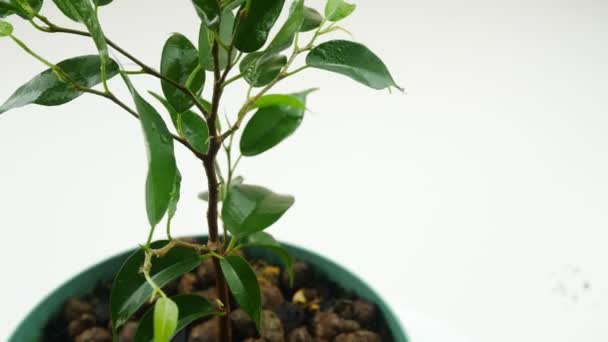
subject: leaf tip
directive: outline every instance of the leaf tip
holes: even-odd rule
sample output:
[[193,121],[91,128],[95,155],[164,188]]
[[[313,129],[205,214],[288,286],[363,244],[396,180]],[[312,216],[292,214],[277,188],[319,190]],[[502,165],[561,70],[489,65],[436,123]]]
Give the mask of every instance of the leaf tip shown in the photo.
[[2,37],[11,36],[13,32],[14,29],[12,24],[7,21],[0,19],[0,37]]

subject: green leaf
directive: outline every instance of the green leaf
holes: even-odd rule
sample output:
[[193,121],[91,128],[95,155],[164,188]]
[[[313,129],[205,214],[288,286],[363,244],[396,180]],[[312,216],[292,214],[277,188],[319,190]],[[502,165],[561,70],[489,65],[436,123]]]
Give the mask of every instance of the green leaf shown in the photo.
[[[129,320],[132,316],[144,303],[148,301],[153,293],[153,289],[146,280],[140,269],[143,265],[145,257],[144,249],[139,249],[130,256],[121,267],[114,280],[111,295],[111,308],[112,326],[117,329]],[[162,287],[182,275],[193,270],[200,265],[201,261],[198,254],[192,249],[180,247],[175,247],[161,258],[153,258],[150,274],[152,279],[158,286]],[[157,241],[151,244],[151,248],[156,249],[161,248],[166,245],[169,241]]]
[[241,242],[241,247],[260,247],[268,249],[272,251],[279,256],[279,257],[283,262],[288,273],[290,278],[290,282],[293,283],[293,266],[294,260],[292,256],[288,253],[286,249],[269,234],[265,232],[259,232],[246,236]]
[[383,89],[391,87],[395,87],[401,89],[395,82],[385,64],[372,52],[368,48],[361,44],[349,41],[341,40],[333,40],[321,44],[313,49],[308,55],[306,59],[307,65],[316,68],[334,72],[347,76],[363,84],[375,89]]
[[154,309],[154,342],[169,342],[176,330],[178,322],[179,310],[175,302],[168,298],[159,298],[156,302]]
[[43,4],[43,0],[0,0],[0,19],[11,15],[16,14],[25,19],[29,19],[39,12]]
[[271,94],[269,95],[265,95],[257,99],[252,106],[251,110],[259,108],[263,108],[273,106],[286,106],[299,109],[305,109],[305,103],[301,99],[296,96],[292,95]]
[[189,110],[181,114],[181,126],[182,134],[191,145],[198,151],[205,154],[209,148],[209,131],[208,126],[204,119],[194,112]]
[[[192,323],[206,317],[216,314],[214,307],[205,299],[197,295],[179,295],[171,298],[178,307],[179,314],[176,328],[173,336],[185,328]],[[134,342],[155,342],[153,332],[154,322],[153,318],[154,310],[150,309],[144,315],[140,321],[135,336]]]
[[304,19],[301,27],[299,32],[308,32],[316,29],[322,24],[323,20],[323,16],[315,9],[308,7],[304,7],[303,15]]
[[93,0],[95,5],[100,6],[105,6],[113,2],[113,0]]
[[[0,108],[0,114],[12,109],[24,106],[30,104],[36,104],[46,106],[55,106],[64,104],[69,102],[80,96],[82,92],[76,90],[70,85],[59,79],[50,68],[37,76],[19,88]],[[72,58],[61,62],[57,64],[68,76],[82,86],[87,87],[93,87],[101,82],[100,65],[101,65],[99,55],[91,55]],[[114,61],[111,60],[107,67],[107,79],[111,78],[118,73],[119,67]]]
[[74,3],[78,3],[82,4],[84,2],[81,0],[75,0],[73,4],[71,0],[53,0],[53,1],[63,14],[72,20],[78,22],[82,22],[83,18],[81,17],[81,13],[77,10]]
[[282,69],[287,63],[287,57],[283,55],[273,54],[267,54],[263,52],[257,52],[246,55],[241,62],[239,67],[242,74],[247,83],[254,87],[262,87],[268,85],[278,77]]
[[203,25],[216,31],[220,21],[220,8],[218,0],[191,0],[198,14],[202,21]]
[[240,238],[250,234],[264,230],[280,219],[283,215],[294,203],[293,196],[276,194],[269,190],[262,187],[250,185],[241,184],[231,186],[222,208],[222,218],[224,223],[227,228],[236,238]]
[[198,151],[202,153],[207,153],[209,146],[209,133],[208,126],[205,120],[196,113],[190,110],[187,110],[182,113],[177,112],[169,102],[159,95],[153,92],[148,92],[160,102],[162,103],[169,113],[174,126],[178,131],[180,136],[182,136]]
[[102,69],[109,59],[106,40],[98,20],[96,11],[90,0],[53,0],[59,9],[68,17],[73,20],[84,24],[87,28],[98,49],[102,62]]
[[[240,144],[241,153],[245,156],[253,156],[258,155],[272,148],[294,133],[301,123],[303,119],[305,111],[305,103],[307,95],[315,89],[311,89],[301,93],[289,95],[290,102],[284,100],[276,101],[273,106],[272,101],[268,101],[269,106],[265,106],[257,111],[248,122],[241,137]],[[291,103],[294,100],[298,100],[298,104]]]
[[[214,71],[213,60],[211,50],[211,48],[214,37],[213,33],[210,32],[204,24],[201,24],[199,34],[199,64],[209,71]],[[227,46],[232,45],[232,40],[235,18],[234,14],[230,11],[223,11],[219,31],[219,36],[223,44]],[[228,52],[221,45],[218,53],[220,70],[225,69],[228,63]],[[232,59],[236,59],[236,54],[233,52]]]
[[239,305],[252,319],[255,323],[258,330],[260,330],[261,308],[261,293],[256,274],[251,268],[246,260],[239,256],[231,255],[220,259],[221,268],[230,289],[236,301]]
[[225,11],[231,11],[242,5],[247,1],[245,0],[227,0],[223,1],[220,2],[224,3],[222,5],[222,9]]
[[284,4],[284,0],[268,0],[260,1],[249,0],[242,5],[238,12],[236,22],[235,43],[235,47],[242,52],[253,52],[262,48],[267,40],[269,33],[279,16],[282,10]]
[[0,18],[4,18],[13,14],[18,13],[18,9],[15,8],[13,4],[12,4],[7,0],[0,0]]
[[[162,75],[179,84],[185,85],[188,79],[192,77],[189,88],[194,93],[198,95],[201,93],[205,79],[205,72],[198,67],[199,63],[198,51],[190,41],[184,36],[178,33],[174,33],[169,37],[164,46],[162,53],[161,65],[160,70]],[[186,94],[168,82],[162,81],[162,89],[166,99],[178,112],[184,112],[193,106],[193,100]]]
[[181,173],[177,170],[173,189],[171,193],[170,199],[167,211],[168,213],[168,219],[170,220],[175,216],[177,209],[177,205],[179,201],[180,197],[181,184],[182,178]]
[[14,29],[12,25],[8,22],[0,19],[0,37],[3,37],[8,36],[12,34]]
[[296,33],[299,32],[304,20],[304,0],[298,0],[292,5],[288,19],[271,42],[266,50],[269,53],[277,53],[289,48],[293,43]]
[[356,8],[356,5],[348,3],[343,0],[328,0],[325,9],[325,17],[330,21],[335,22],[343,19],[347,17],[353,13]]
[[156,109],[143,99],[135,89],[126,74],[121,74],[132,94],[143,131],[148,160],[148,172],[146,182],[146,207],[150,226],[155,227],[161,220],[168,209],[175,183],[177,168],[174,152],[173,138],[164,121]]

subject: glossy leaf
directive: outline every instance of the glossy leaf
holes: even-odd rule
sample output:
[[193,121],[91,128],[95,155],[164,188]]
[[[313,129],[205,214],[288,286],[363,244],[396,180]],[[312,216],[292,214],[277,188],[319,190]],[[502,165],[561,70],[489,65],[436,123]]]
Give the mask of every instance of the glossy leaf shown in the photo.
[[148,152],[148,162],[149,167],[146,182],[146,203],[148,218],[151,226],[156,226],[161,220],[168,208],[172,193],[177,170],[172,137],[164,122],[156,110],[138,95],[134,95],[138,113],[140,114],[140,120],[143,130]]
[[96,11],[90,0],[53,0],[59,9],[68,17],[73,20],[84,24],[87,28],[99,52],[102,62],[102,67],[109,61],[107,44],[105,37],[98,20]]
[[242,52],[253,52],[262,48],[267,40],[269,33],[279,16],[282,10],[284,4],[284,0],[273,0],[255,1],[249,0],[239,8],[236,21],[235,43],[235,47]]
[[43,2],[42,0],[0,0],[0,19],[11,15],[16,14],[23,18],[28,19],[34,16],[29,12],[33,12],[33,14],[37,14],[40,10],[42,6]]
[[[46,106],[55,106],[64,104],[69,102],[80,96],[82,92],[76,90],[70,85],[58,79],[53,71],[48,69],[37,76],[19,88],[0,108],[0,114],[12,109],[24,106],[30,104],[36,104]],[[99,56],[95,55],[72,58],[61,62],[57,64],[68,76],[79,84],[86,87],[93,87],[101,82],[100,65],[101,65]],[[119,69],[117,64],[112,60],[107,66],[107,79],[111,78],[117,74]]]
[[383,89],[391,87],[395,87],[400,89],[393,79],[385,64],[372,52],[368,48],[361,44],[349,41],[341,40],[333,40],[321,44],[313,49],[308,55],[306,59],[307,65],[316,68],[334,72],[347,76],[363,84],[375,89]]
[[[78,22],[82,22],[82,18],[80,13],[79,12],[75,7],[71,0],[53,0],[53,1],[63,14],[72,20]],[[76,0],[75,2],[81,3],[83,1],[81,0]]]
[[8,36],[12,34],[14,29],[12,25],[8,22],[0,19],[0,37],[4,37]]
[[291,8],[291,10],[286,22],[281,28],[266,50],[267,53],[277,53],[289,48],[293,43],[295,35],[299,32],[304,20],[304,0],[296,0]]
[[163,104],[169,113],[174,126],[179,133],[179,135],[184,137],[196,150],[202,153],[207,153],[209,146],[209,133],[208,126],[205,120],[196,113],[190,110],[188,110],[182,113],[177,112],[168,101],[156,93],[150,92],[150,94]]
[[222,9],[225,11],[231,11],[242,5],[247,1],[245,0],[227,0],[225,1],[221,1],[223,2]]
[[182,178],[181,173],[177,170],[173,189],[171,193],[170,199],[167,211],[168,219],[171,220],[175,215],[177,210],[177,206],[180,198],[181,184]]
[[[206,317],[214,315],[216,312],[213,306],[207,300],[200,296],[196,295],[179,295],[171,298],[178,308],[179,313],[176,328],[173,336],[192,323]],[[140,321],[136,333],[134,342],[155,342],[153,332],[154,322],[153,317],[154,313],[153,309],[149,309]]]
[[93,0],[96,5],[99,6],[105,6],[113,2],[113,0]]
[[0,18],[4,18],[11,15],[18,13],[19,13],[18,9],[13,6],[15,5],[11,4],[8,0],[0,0]]
[[179,310],[177,304],[168,298],[159,298],[156,302],[154,309],[154,342],[169,342],[174,334],[178,325]]
[[290,98],[298,100],[298,104],[277,101],[275,105],[266,106],[258,110],[252,117],[247,124],[241,137],[240,144],[241,153],[245,156],[253,156],[258,155],[270,149],[278,144],[294,133],[301,123],[304,117],[306,96],[313,90],[309,90],[301,93],[291,95]]
[[256,100],[252,106],[251,110],[259,108],[263,108],[273,106],[286,106],[299,109],[305,109],[305,103],[301,99],[296,96],[292,95],[271,94],[269,95],[265,95]]
[[[211,50],[213,39],[213,35],[204,24],[201,24],[199,34],[199,64],[209,71],[214,71],[213,60]],[[232,39],[235,19],[234,14],[230,11],[224,11],[222,15],[219,31],[219,35],[221,40],[224,45],[228,46],[232,43]],[[224,48],[220,46],[218,55],[220,70],[225,69],[228,63],[228,52]],[[233,53],[232,57],[234,61],[237,53]]]
[[220,22],[220,8],[218,0],[191,0],[198,14],[202,21],[203,25],[213,30],[217,30]]
[[[163,49],[160,70],[162,75],[179,84],[185,85],[192,74],[193,76],[191,83],[189,87],[195,94],[200,94],[202,90],[205,79],[205,71],[198,68],[199,62],[198,51],[190,41],[184,36],[178,33],[174,33],[166,42]],[[180,112],[184,112],[193,106],[193,102],[189,96],[168,82],[162,81],[162,89],[165,97],[174,109]]]
[[146,180],[146,207],[150,226],[155,227],[161,220],[168,209],[175,183],[177,168],[174,152],[173,138],[164,121],[156,109],[143,99],[135,89],[126,74],[121,74],[131,92],[138,113],[141,126],[143,130],[148,159],[148,172]]
[[256,275],[246,260],[239,256],[231,255],[220,259],[220,263],[222,271],[225,277],[231,292],[239,306],[251,317],[260,331],[261,309],[261,296],[260,289]]
[[242,184],[231,186],[222,208],[222,217],[224,224],[227,228],[237,239],[266,229],[280,219],[283,215],[294,203],[294,197],[287,195],[280,195],[262,187],[250,185]]
[[347,17],[353,13],[356,8],[356,5],[348,3],[343,0],[328,0],[325,9],[325,17],[330,21],[335,22],[343,19]]
[[[111,311],[112,325],[117,329],[129,320],[134,313],[145,303],[149,300],[153,292],[152,288],[147,282],[140,270],[144,262],[145,255],[143,250],[139,249],[130,256],[121,267],[114,280],[111,295]],[[197,253],[193,249],[179,247],[175,247],[162,258],[153,258],[152,262],[152,266],[150,274],[154,282],[161,287],[182,275],[193,270],[200,265],[201,261]],[[158,241],[151,244],[151,248],[161,248],[167,244],[167,241]]]
[[260,247],[268,249],[274,252],[282,260],[289,275],[290,281],[293,284],[293,266],[294,260],[292,256],[288,253],[286,249],[269,234],[265,232],[259,232],[246,236],[241,242],[241,247]]
[[267,85],[276,79],[287,62],[287,57],[283,55],[274,54],[267,54],[262,52],[259,52],[246,55],[240,63],[240,70],[248,84],[254,87],[262,87]]
[[320,26],[323,21],[323,16],[315,9],[305,6],[303,12],[304,19],[299,32],[308,32],[316,29]]
[[197,150],[202,153],[206,153],[209,148],[209,131],[208,126],[204,119],[193,111],[187,111],[181,114],[181,130],[183,135],[190,144]]

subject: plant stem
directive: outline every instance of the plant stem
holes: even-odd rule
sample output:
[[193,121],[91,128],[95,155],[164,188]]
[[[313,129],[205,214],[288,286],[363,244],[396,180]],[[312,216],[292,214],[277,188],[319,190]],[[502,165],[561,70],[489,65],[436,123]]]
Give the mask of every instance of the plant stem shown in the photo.
[[50,68],[56,71],[57,67],[58,66],[56,66],[45,59],[36,53],[32,50],[22,41],[13,35],[11,34],[8,36],[20,47],[26,52],[36,59]]
[[[147,65],[129,53],[111,40],[106,37],[106,43],[127,58],[142,68],[142,72],[160,79],[170,84],[191,98],[196,107],[207,117],[208,113],[205,109],[198,96],[185,86],[171,79],[164,76],[153,68]],[[76,35],[86,37],[91,37],[90,32],[76,30],[58,26],[51,22],[46,17],[39,15],[35,16],[49,27],[42,27],[38,25],[33,26],[44,32],[51,33],[63,33]]]
[[239,74],[225,81],[223,85],[225,87],[233,82],[238,80],[242,78],[243,78],[243,74]]
[[326,21],[324,20],[316,31],[308,44],[303,49],[298,47],[299,36],[297,33],[295,37],[295,46],[290,57],[277,78],[263,88],[254,97],[250,96],[251,86],[247,95],[247,100],[239,112],[235,124],[226,131],[220,135],[221,142],[237,131],[245,118],[251,107],[255,102],[272,88],[280,81],[288,77],[298,73],[308,68],[307,64],[291,72],[288,71],[295,60],[300,54],[313,48],[316,40],[321,35],[322,28]]
[[[209,150],[203,161],[208,183],[208,191],[209,195],[207,213],[207,218],[209,237],[209,245],[211,252],[219,251],[221,255],[223,251],[223,247],[219,240],[218,210],[219,196],[219,185],[217,177],[217,172],[215,167],[217,155],[222,146],[222,140],[218,137],[217,120],[218,112],[223,90],[223,84],[232,66],[230,62],[222,74],[219,64],[219,44],[215,38],[212,48],[212,53],[214,64],[214,80],[213,93],[210,112],[207,120],[209,131],[210,140],[209,145]],[[231,311],[230,304],[229,290],[218,258],[213,258],[213,263],[216,276],[216,288],[217,298],[221,301],[224,306],[224,311],[225,315],[218,317],[218,340],[224,342],[232,342],[232,336],[231,324],[229,315]],[[232,56],[233,46],[228,47],[228,61],[230,61]]]

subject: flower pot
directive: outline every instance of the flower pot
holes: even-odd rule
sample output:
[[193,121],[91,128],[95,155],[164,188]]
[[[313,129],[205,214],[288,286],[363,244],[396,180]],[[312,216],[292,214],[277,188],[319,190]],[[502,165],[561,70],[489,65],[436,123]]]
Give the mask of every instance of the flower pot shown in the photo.
[[[67,299],[85,295],[91,292],[100,281],[109,280],[117,273],[121,265],[133,251],[129,251],[110,258],[88,269],[69,280],[60,287],[54,291],[28,314],[9,339],[9,342],[32,342],[39,341],[45,326],[50,319],[59,312]],[[310,264],[316,272],[320,272],[325,277],[342,288],[362,298],[374,303],[378,306],[382,320],[384,320],[394,342],[407,342],[408,338],[396,315],[392,312],[387,304],[366,284],[351,272],[329,260],[315,253],[287,244],[283,244],[295,258]],[[253,249],[248,251],[252,257],[275,263],[281,263],[278,259],[268,251],[259,249]]]

